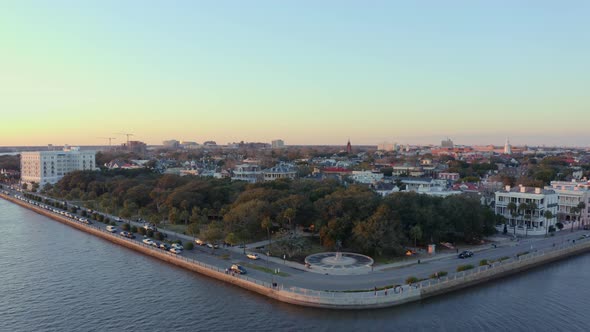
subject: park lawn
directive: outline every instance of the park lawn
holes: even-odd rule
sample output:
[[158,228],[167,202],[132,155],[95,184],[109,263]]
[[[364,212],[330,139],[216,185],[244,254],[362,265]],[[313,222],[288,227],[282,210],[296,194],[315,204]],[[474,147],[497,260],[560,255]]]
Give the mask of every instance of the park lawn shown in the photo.
[[[248,268],[250,268],[259,271],[271,274],[275,274],[274,271],[274,270],[269,268],[263,267],[257,265],[246,263],[242,264],[240,264]],[[283,277],[288,277],[291,276],[287,273],[283,272],[280,272],[275,275],[277,275]]]

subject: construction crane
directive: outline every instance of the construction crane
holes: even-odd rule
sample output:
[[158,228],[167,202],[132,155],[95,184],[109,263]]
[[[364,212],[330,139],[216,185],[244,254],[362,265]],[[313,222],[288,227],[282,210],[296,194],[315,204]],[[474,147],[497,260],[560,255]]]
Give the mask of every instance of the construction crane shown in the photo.
[[127,140],[127,146],[129,146],[129,138],[130,136],[134,136],[134,134],[130,133],[115,133],[117,134],[126,136]]
[[104,139],[108,139],[109,141],[109,146],[111,146],[111,143],[113,139],[117,139],[113,137],[98,137],[96,138]]

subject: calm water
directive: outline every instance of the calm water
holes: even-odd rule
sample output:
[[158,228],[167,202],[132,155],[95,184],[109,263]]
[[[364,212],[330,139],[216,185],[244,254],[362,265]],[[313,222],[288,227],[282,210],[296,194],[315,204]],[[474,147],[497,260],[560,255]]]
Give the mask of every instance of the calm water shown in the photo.
[[302,308],[280,303],[164,263],[71,228],[0,199],[0,228],[2,236],[0,243],[0,331],[270,331],[422,331],[426,330],[449,331],[588,331],[590,327],[590,255],[581,256],[482,286],[402,307],[368,311],[336,311]]

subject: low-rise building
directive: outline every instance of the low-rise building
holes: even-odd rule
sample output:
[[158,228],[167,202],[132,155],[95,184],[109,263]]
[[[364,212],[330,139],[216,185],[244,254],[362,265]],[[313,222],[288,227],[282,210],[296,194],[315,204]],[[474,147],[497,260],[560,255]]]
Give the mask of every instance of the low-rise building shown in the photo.
[[366,184],[370,184],[378,182],[382,180],[383,178],[383,173],[379,172],[365,171],[352,171],[351,179],[356,182],[359,183]]
[[290,165],[286,164],[279,164],[271,168],[266,169],[262,171],[264,181],[271,181],[279,179],[294,179],[297,175],[297,170]]
[[[558,199],[557,220],[564,224],[566,228],[571,227],[583,227],[587,228],[590,224],[590,182],[584,179],[583,181],[576,181],[574,180],[570,182],[564,181],[552,181],[550,185],[545,187],[545,189],[553,190],[557,193]],[[581,207],[583,209],[575,210]]]
[[[554,190],[521,186],[513,188],[506,186],[504,190],[495,192],[495,213],[504,216],[507,221],[507,229],[509,233],[521,235],[543,235],[547,234],[549,227],[556,225],[556,218],[546,218],[545,212],[550,211],[553,216],[557,216],[558,200],[558,195]],[[498,225],[498,231],[503,231],[504,225]],[[515,209],[510,210],[510,203],[514,203]],[[529,205],[524,208],[523,203]]]
[[245,181],[251,183],[255,183],[259,182],[263,180],[263,174],[259,165],[253,164],[241,164],[234,167],[232,178],[231,176],[232,181],[240,180],[241,181]]

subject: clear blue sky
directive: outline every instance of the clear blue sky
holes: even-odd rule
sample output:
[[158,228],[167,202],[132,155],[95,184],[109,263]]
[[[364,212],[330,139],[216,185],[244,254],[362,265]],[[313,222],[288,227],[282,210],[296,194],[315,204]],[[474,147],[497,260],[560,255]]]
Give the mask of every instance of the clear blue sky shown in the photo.
[[516,144],[565,144],[590,145],[587,127],[590,121],[590,1],[270,1],[119,1],[3,1],[0,5],[0,74],[0,111],[12,125],[0,132],[0,145],[43,144],[104,144],[100,138],[124,130],[149,143],[159,143],[164,139],[234,141],[268,141],[281,137],[288,144],[344,144],[349,137],[356,144],[376,144],[382,141],[405,143],[437,143],[447,135],[459,143],[502,143],[507,135]]

